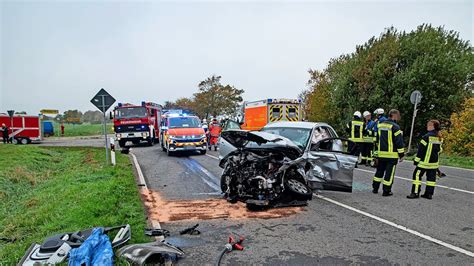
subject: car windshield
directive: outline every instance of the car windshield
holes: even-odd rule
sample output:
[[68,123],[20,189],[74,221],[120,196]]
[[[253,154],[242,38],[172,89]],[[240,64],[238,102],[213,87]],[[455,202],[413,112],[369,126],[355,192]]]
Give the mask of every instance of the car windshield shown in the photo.
[[196,128],[201,127],[201,125],[198,118],[194,117],[172,117],[174,118],[169,118],[169,128]]
[[311,131],[311,129],[303,128],[292,128],[288,127],[288,128],[283,127],[279,128],[275,128],[271,127],[273,128],[263,128],[262,131],[282,136],[287,138],[293,142],[302,149],[304,150],[308,142]]
[[147,112],[145,108],[143,107],[124,107],[122,108],[118,108],[116,111],[115,116],[118,118],[142,118],[147,116]]

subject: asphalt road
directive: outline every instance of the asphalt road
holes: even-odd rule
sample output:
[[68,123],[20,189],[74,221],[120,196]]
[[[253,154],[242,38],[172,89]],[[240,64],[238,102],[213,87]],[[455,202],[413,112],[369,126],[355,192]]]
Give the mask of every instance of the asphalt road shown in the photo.
[[[393,190],[394,196],[386,198],[370,192],[373,169],[361,167],[354,172],[354,193],[319,191],[308,206],[294,212],[285,213],[279,218],[250,218],[252,214],[243,217],[227,216],[221,213],[227,204],[214,204],[223,198],[219,192],[220,172],[215,151],[204,155],[192,154],[168,157],[159,146],[131,148],[142,169],[149,189],[160,195],[160,201],[152,207],[153,211],[161,214],[179,209],[184,215],[178,215],[160,222],[162,227],[176,234],[167,240],[185,249],[186,255],[180,262],[184,264],[212,264],[232,231],[248,238],[244,241],[245,250],[225,254],[223,264],[353,264],[429,264],[472,265],[474,261],[474,211],[473,207],[474,189],[474,171],[441,167],[448,176],[438,180],[433,200],[420,199],[414,200],[406,199],[411,185],[410,179],[414,168],[408,161],[398,165]],[[179,236],[179,230],[196,223],[200,224],[201,236]],[[216,220],[208,211],[218,212]],[[174,202],[170,206],[165,202]]]

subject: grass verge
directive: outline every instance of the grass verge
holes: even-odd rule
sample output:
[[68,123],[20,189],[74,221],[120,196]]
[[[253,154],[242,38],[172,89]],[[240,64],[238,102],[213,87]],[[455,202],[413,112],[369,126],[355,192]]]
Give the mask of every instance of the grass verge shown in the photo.
[[[440,165],[457,167],[469,169],[474,169],[474,157],[470,157],[451,155],[441,154],[440,163]],[[416,155],[412,155],[407,157],[407,160],[414,160],[415,156]]]
[[1,145],[0,151],[0,264],[14,264],[19,260],[32,242],[42,242],[46,237],[63,232],[75,231],[96,226],[111,226],[129,223],[132,229],[132,242],[149,242],[151,240],[142,234],[146,223],[143,208],[133,174],[132,166],[127,156],[118,154],[116,167],[107,166],[103,165],[103,156],[102,149],[88,148],[49,148],[27,145]]
[[[82,136],[87,136],[102,135],[103,133],[103,125],[101,124],[91,124],[87,123],[79,124],[69,124],[65,123],[64,126],[65,127],[64,134],[65,137]],[[60,136],[60,124],[56,122],[55,121],[54,126],[55,136]],[[107,132],[109,133],[113,133],[113,125],[111,124],[107,124]]]

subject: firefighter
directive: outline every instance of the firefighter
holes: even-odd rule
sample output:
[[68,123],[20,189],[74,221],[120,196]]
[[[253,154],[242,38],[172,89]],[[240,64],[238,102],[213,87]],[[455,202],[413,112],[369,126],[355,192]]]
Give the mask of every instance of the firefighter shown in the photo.
[[2,130],[3,143],[5,144],[9,142],[9,130],[5,123],[2,123],[2,127],[1,132]]
[[219,136],[222,130],[216,118],[213,118],[212,122],[209,127],[210,136],[209,145],[208,147],[210,151],[212,148],[212,146],[214,146],[214,150],[217,151],[217,145]]
[[202,127],[204,130],[207,136],[208,128],[207,120],[204,118],[202,121]]
[[436,184],[436,177],[439,170],[439,154],[443,151],[442,146],[443,140],[440,133],[440,122],[437,120],[430,120],[427,124],[427,129],[428,133],[423,136],[418,146],[418,150],[414,162],[416,167],[413,174],[412,189],[411,194],[406,197],[410,199],[420,198],[421,182],[422,177],[426,172],[426,182],[425,193],[421,197],[428,199],[432,199],[432,198]]
[[378,124],[378,131],[376,137],[377,148],[376,153],[377,160],[376,165],[377,169],[373,178],[373,193],[377,193],[383,180],[383,192],[382,196],[389,196],[393,195],[391,189],[393,184],[396,166],[398,162],[403,160],[405,150],[404,149],[404,145],[402,133],[399,126],[396,122],[400,120],[401,116],[399,111],[395,109],[390,110],[388,119]]
[[384,114],[384,109],[380,108],[378,108],[374,111],[375,117],[375,121],[374,119],[375,125],[374,123],[373,129],[374,135],[376,135],[378,131],[378,124],[383,122],[387,120],[387,119]]
[[347,124],[346,130],[350,135],[349,140],[351,140],[349,143],[348,149],[349,149],[351,155],[358,156],[360,155],[361,147],[363,140],[364,123],[360,120],[362,120],[362,115],[359,111],[355,111],[353,115],[353,120]]
[[363,113],[364,121],[364,131],[363,138],[364,142],[362,143],[361,152],[361,164],[365,164],[367,166],[372,162],[373,148],[373,131],[372,131],[375,123],[371,118],[371,114],[368,110]]

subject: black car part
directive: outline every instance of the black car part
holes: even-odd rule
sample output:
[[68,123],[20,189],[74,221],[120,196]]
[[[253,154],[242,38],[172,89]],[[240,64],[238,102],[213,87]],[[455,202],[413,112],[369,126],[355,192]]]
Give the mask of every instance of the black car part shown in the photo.
[[175,263],[178,259],[180,257],[184,255],[183,250],[166,242],[163,240],[161,241],[152,242],[148,243],[136,244],[127,245],[119,249],[116,253],[118,257],[126,260],[134,265],[156,264],[163,265],[165,264],[168,265]]

